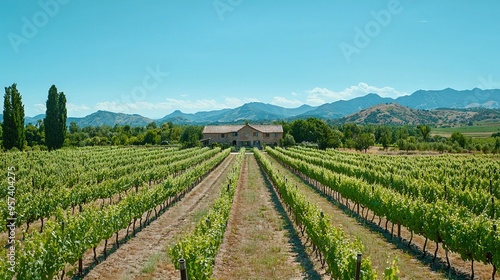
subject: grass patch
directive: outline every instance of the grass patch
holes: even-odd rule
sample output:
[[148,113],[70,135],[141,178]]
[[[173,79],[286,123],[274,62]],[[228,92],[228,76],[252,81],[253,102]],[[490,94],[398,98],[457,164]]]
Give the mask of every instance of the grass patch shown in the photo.
[[157,265],[161,258],[161,254],[159,253],[152,255],[145,264],[141,271],[143,273],[151,273],[155,271]]
[[201,209],[194,213],[194,222],[195,224],[199,222],[208,212],[208,208],[203,208],[205,209]]
[[477,123],[472,126],[443,127],[432,128],[431,135],[438,135],[445,136],[449,137],[453,132],[459,132],[467,136],[475,138],[482,138],[491,137],[491,134],[495,133],[500,131],[500,122],[492,122],[490,123]]

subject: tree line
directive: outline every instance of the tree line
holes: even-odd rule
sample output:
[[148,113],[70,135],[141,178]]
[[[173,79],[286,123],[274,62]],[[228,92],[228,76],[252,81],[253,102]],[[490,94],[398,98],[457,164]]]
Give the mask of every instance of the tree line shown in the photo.
[[179,126],[170,122],[164,123],[160,126],[153,122],[144,127],[132,127],[128,125],[116,125],[112,127],[106,125],[94,127],[90,126],[80,128],[75,122],[71,122],[67,128],[67,120],[66,97],[64,92],[59,92],[54,84],[49,88],[47,97],[45,118],[34,124],[30,123],[25,126],[24,121],[25,117],[21,94],[15,83],[11,86],[5,87],[3,121],[0,132],[3,150],[26,150],[30,149],[41,150],[54,150],[63,147],[99,146],[106,145],[165,145],[173,143],[180,143],[184,147],[192,147],[202,145],[199,141],[202,137],[202,126]]
[[393,148],[409,152],[416,150],[423,151],[428,150],[432,150],[440,152],[456,152],[479,151],[486,153],[500,153],[500,133],[492,135],[494,141],[485,141],[468,137],[459,132],[453,132],[450,137],[445,137],[438,135],[431,136],[432,127],[428,124],[396,126],[384,125],[361,125],[352,123],[340,124],[331,124],[316,118],[310,118],[306,119],[300,119],[290,122],[280,122],[283,126],[284,131],[283,146],[289,146],[299,144],[316,146],[320,149],[333,148],[345,148],[365,151],[372,146],[377,145],[384,149]]
[[[54,150],[63,147],[73,147],[115,145],[160,145],[179,144],[183,147],[193,147],[201,145],[203,127],[190,125],[176,125],[171,122],[160,124],[153,122],[143,127],[133,127],[129,125],[116,125],[112,127],[107,125],[80,127],[74,122],[66,125],[67,120],[66,97],[64,92],[59,92],[54,84],[48,91],[45,118],[34,124],[24,125],[24,108],[21,95],[15,83],[5,89],[4,101],[3,122],[0,132],[2,141],[2,145],[5,150],[15,149],[20,150]],[[377,145],[383,149],[394,148],[406,151],[421,150],[433,150],[441,152],[454,152],[481,151],[485,153],[500,153],[500,135],[493,135],[494,142],[477,141],[458,132],[453,132],[449,138],[437,135],[431,136],[432,127],[425,124],[415,126],[411,125],[399,126],[377,125],[360,125],[352,123],[340,124],[331,124],[316,118],[309,118],[286,122],[275,122],[283,126],[284,136],[280,145],[285,146],[290,146],[298,144],[315,146],[320,149],[333,148],[346,148],[365,151],[372,146]]]

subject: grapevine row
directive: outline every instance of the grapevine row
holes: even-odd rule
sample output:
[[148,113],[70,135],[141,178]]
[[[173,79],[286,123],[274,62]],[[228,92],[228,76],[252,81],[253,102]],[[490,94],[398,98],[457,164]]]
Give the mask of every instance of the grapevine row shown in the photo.
[[[287,150],[278,148],[279,151],[290,156],[303,158],[307,162],[318,166],[322,166],[333,172],[344,174],[351,177],[361,178],[371,184],[379,184],[385,187],[390,188],[404,195],[414,198],[421,198],[429,203],[433,203],[439,200],[445,200],[451,203],[465,207],[475,215],[485,214],[492,218],[496,218],[496,213],[500,213],[500,201],[495,199],[489,192],[476,189],[472,190],[467,188],[461,188],[450,186],[444,186],[432,181],[425,181],[424,179],[398,175],[393,173],[388,170],[383,171],[377,171],[373,168],[365,168],[354,165],[342,163],[339,157],[332,158],[318,151],[302,149],[297,149]],[[392,160],[395,158],[391,158],[387,160]]]
[[[327,270],[335,279],[348,280],[352,280],[355,274],[356,262],[356,255],[364,250],[363,245],[358,241],[350,242],[349,239],[342,230],[331,225],[327,216],[323,215],[321,210],[314,204],[309,203],[304,195],[299,192],[296,187],[289,183],[259,150],[255,149],[254,153],[257,159],[277,189],[282,200],[287,204],[294,216],[302,231],[305,232],[324,259],[327,266]],[[376,273],[371,265],[371,260],[368,258],[363,258],[361,268],[361,279],[376,279]]]
[[227,191],[224,187],[219,197],[214,203],[208,213],[198,222],[193,233],[185,237],[173,246],[168,249],[168,253],[171,257],[177,269],[179,269],[179,264],[177,260],[183,258],[186,262],[188,279],[210,279],[213,271],[213,262],[217,254],[224,235],[240,173],[246,149],[242,148],[239,153],[230,173],[229,173],[223,186],[227,186]]
[[372,185],[360,179],[347,176],[333,172],[323,167],[312,164],[300,158],[288,156],[278,150],[268,148],[267,150],[271,155],[290,167],[330,188],[342,196],[373,211],[378,217],[385,217],[394,224],[402,225],[408,228],[411,232],[422,235],[437,244],[441,243],[445,249],[459,254],[463,260],[477,261],[494,266],[494,271],[500,264],[500,237],[496,230],[497,220],[492,220],[486,214],[476,215],[472,214],[466,208],[450,204],[442,199],[432,203],[428,203],[421,198],[410,198],[390,189],[377,185]]
[[[16,204],[18,205],[17,209],[16,226],[26,223],[28,228],[30,223],[36,220],[51,217],[60,207],[64,210],[70,207],[80,206],[98,199],[102,199],[109,198],[116,194],[128,191],[130,188],[135,187],[136,191],[141,184],[158,180],[185,169],[204,160],[213,156],[218,150],[212,150],[205,149],[201,150],[194,150],[184,154],[179,154],[175,159],[183,159],[171,164],[159,164],[155,166],[146,167],[138,163],[138,169],[120,177],[115,180],[111,178],[99,184],[83,184],[79,187],[69,188],[60,187],[56,188],[52,188],[45,191],[30,191],[23,193],[18,192]],[[4,224],[8,215],[7,211],[7,207],[3,207]],[[7,230],[0,220],[0,225],[3,231]],[[6,200],[0,200],[0,205],[6,203]],[[158,159],[164,161],[164,159]]]
[[[86,251],[97,246],[103,240],[107,240],[121,229],[127,227],[130,223],[142,217],[144,213],[150,214],[159,205],[164,203],[169,198],[176,197],[198,182],[199,178],[211,170],[229,154],[231,150],[227,149],[177,177],[170,177],[161,184],[148,188],[141,189],[137,194],[128,196],[116,204],[103,209],[92,207],[85,208],[77,217],[61,210],[57,213],[55,222],[51,221],[46,225],[50,228],[42,233],[35,232],[27,236],[22,247],[16,249],[16,258],[19,262],[16,267],[17,279],[51,279],[68,264],[72,264],[82,257]],[[2,256],[0,262],[0,279],[11,279],[13,275],[7,268],[6,258]]]
[[[500,169],[500,162],[488,155],[451,155],[429,156],[422,155],[416,156],[392,156],[360,154],[341,152],[334,150],[328,150],[326,153],[329,159],[340,163],[344,163],[352,167],[358,167],[361,172],[368,170],[372,172],[384,174],[388,173],[400,176],[400,177],[418,179],[436,184],[464,190],[467,189],[492,193],[496,198],[500,198],[500,175],[498,172]],[[489,188],[491,183],[493,183],[493,188]]]

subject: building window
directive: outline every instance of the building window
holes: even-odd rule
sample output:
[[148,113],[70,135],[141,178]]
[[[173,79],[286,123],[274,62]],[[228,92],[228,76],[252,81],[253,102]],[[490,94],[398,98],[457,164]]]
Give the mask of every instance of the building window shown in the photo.
[[238,136],[238,133],[237,132],[233,132],[233,136],[236,137]]
[[225,136],[225,134],[221,134],[221,138],[224,138]]
[[253,132],[253,136],[255,137],[258,137],[258,132]]
[[265,133],[265,137],[269,138],[270,136],[270,134],[269,133]]
[[274,133],[274,137],[277,137],[279,135],[276,133]]

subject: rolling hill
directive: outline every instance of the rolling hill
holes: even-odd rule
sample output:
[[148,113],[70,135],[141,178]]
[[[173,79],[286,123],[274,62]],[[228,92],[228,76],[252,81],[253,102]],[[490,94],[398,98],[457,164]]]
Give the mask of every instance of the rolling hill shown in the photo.
[[336,119],[373,106],[383,103],[389,103],[395,101],[391,98],[383,98],[376,94],[372,93],[367,95],[349,100],[342,100],[331,103],[327,103],[320,106],[314,110],[309,111],[298,116],[298,117],[302,118],[307,117],[316,117],[324,119]]
[[92,126],[100,126],[104,125],[113,126],[116,124],[121,125],[127,124],[131,126],[145,126],[150,123],[155,121],[137,114],[131,114],[115,113],[107,111],[102,111],[100,110],[96,112],[82,118],[67,118],[67,124],[73,121],[76,122],[79,127]]
[[414,109],[395,103],[388,103],[374,106],[344,117],[337,120],[336,122],[341,123],[374,124],[401,125],[433,124],[438,126],[447,125],[451,125],[468,124],[469,122],[488,121],[496,121],[500,120],[500,110],[496,109],[475,108],[465,109],[446,109],[424,110]]

